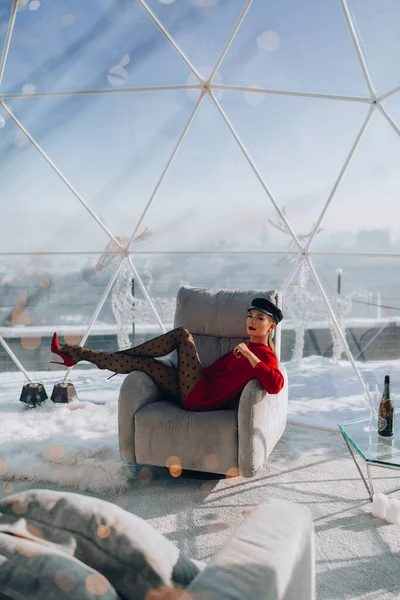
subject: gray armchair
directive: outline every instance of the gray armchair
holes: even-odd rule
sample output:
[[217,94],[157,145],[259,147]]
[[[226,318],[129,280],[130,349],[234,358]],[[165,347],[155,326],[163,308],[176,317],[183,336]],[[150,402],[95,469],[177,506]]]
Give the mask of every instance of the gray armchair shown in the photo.
[[[262,466],[285,430],[287,418],[288,399],[287,376],[285,368],[281,363],[280,367],[285,379],[285,386],[278,395],[267,394],[257,379],[249,381],[238,400],[222,410],[199,412],[187,411],[162,393],[159,387],[144,373],[134,372],[127,375],[120,390],[118,419],[120,454],[125,462],[158,466],[165,466],[168,458],[172,456],[179,457],[183,469],[223,474],[236,471],[245,477],[253,477]],[[183,326],[189,329],[193,335],[202,364],[207,366],[223,354],[229,352],[239,343],[247,340],[245,322],[248,307],[254,297],[263,296],[281,306],[281,295],[275,291],[234,291],[183,287],[178,291],[174,327]],[[281,336],[279,325],[275,334],[275,341],[279,357]],[[171,357],[173,363],[175,351]]]

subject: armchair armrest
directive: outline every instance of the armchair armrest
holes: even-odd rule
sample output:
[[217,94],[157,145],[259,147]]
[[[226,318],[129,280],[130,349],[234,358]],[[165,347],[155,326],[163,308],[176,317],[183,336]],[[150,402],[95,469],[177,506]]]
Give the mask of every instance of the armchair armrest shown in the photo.
[[238,464],[241,474],[245,477],[253,477],[264,464],[267,458],[280,438],[286,426],[288,407],[288,386],[286,369],[282,364],[280,368],[285,380],[284,388],[276,395],[268,394],[257,379],[253,379],[247,384],[241,394],[238,411],[238,433],[239,441]]
[[308,508],[293,503],[282,501],[272,501],[258,505],[210,561],[202,572],[198,574],[187,589],[192,600],[278,600],[315,600],[315,575],[314,532],[311,514]]
[[125,377],[120,390],[118,404],[118,430],[120,455],[122,459],[127,462],[136,462],[134,443],[134,414],[147,405],[162,399],[162,391],[153,381],[149,376],[142,372],[134,371]]

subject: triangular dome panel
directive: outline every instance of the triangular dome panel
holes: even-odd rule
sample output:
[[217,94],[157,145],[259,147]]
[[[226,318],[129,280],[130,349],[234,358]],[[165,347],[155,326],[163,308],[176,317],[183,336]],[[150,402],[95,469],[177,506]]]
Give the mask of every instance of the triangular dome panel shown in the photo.
[[285,248],[293,238],[289,232],[285,239],[268,223],[269,219],[275,219],[277,214],[273,204],[258,180],[236,141],[208,95],[203,100],[188,132],[174,160],[141,225],[152,232],[152,236],[143,242],[141,250],[169,250],[190,251],[233,250],[237,251],[258,250],[270,251]]
[[340,102],[324,99],[304,98],[265,94],[256,92],[224,92],[221,104],[240,138],[249,152],[280,207],[284,210],[288,221],[299,238],[305,243],[315,224],[349,153],[368,111],[368,106],[361,103],[349,102]]
[[62,2],[43,3],[37,10],[23,10],[18,13],[14,29],[3,82],[3,92],[12,93],[53,92],[112,90],[171,84],[184,84],[190,72],[175,50],[137,2],[91,2],[89,11],[87,4],[78,0],[71,0],[66,4]]
[[204,79],[208,78],[221,55],[225,45],[229,38],[246,4],[245,0],[230,0],[228,5],[217,0],[187,0],[183,2],[159,0],[147,0],[148,5],[188,59]]
[[382,94],[400,86],[399,62],[400,58],[400,4],[395,0],[390,0],[383,2],[377,2],[373,0],[349,0],[348,4],[366,60],[368,70],[377,93]]
[[0,113],[6,120],[6,124],[2,131],[2,149],[3,159],[0,164],[0,171],[3,178],[2,195],[4,206],[7,206],[7,218],[0,221],[0,250],[6,252],[45,252],[96,251],[104,249],[110,238],[101,226],[86,209],[20,129],[1,109]]
[[400,91],[385,99],[382,105],[383,107],[388,114],[393,120],[396,124],[400,130]]
[[115,236],[129,239],[138,220],[156,185],[193,109],[193,104],[185,91],[165,91],[167,92],[100,95],[95,97],[79,96],[48,98],[26,98],[10,101],[10,107],[57,166],[83,197],[87,204]]
[[334,0],[310,0],[300,3],[295,0],[288,0],[277,3],[272,0],[254,0],[220,68],[220,74],[225,84],[244,86],[255,86],[300,92],[368,96],[367,88],[339,1]]
[[323,230],[313,241],[312,250],[320,250],[373,253],[394,251],[398,246],[398,200],[400,192],[400,138],[380,112],[375,110],[337,189],[321,223]]
[[3,256],[2,263],[1,283],[2,295],[0,334],[5,340],[17,358],[28,372],[51,368],[48,361],[53,360],[50,350],[50,340],[54,331],[59,331],[60,337],[67,333],[83,334],[103,294],[111,275],[106,272],[100,273],[96,268],[99,256],[85,254],[55,256],[44,255],[28,256]]
[[5,50],[5,45],[7,34],[12,12],[13,0],[5,0],[0,3],[0,66],[2,63]]

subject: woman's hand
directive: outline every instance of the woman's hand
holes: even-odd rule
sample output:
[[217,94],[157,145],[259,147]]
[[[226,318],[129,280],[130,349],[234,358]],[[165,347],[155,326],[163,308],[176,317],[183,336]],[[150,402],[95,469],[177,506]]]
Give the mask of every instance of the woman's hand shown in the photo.
[[236,358],[240,358],[241,354],[242,355],[247,358],[251,352],[249,350],[246,344],[244,343],[240,343],[233,349],[233,353]]
[[236,358],[241,358],[239,357],[243,356],[248,359],[250,363],[253,367],[257,365],[257,363],[261,361],[260,360],[253,352],[251,352],[245,343],[240,343],[233,349],[233,353]]

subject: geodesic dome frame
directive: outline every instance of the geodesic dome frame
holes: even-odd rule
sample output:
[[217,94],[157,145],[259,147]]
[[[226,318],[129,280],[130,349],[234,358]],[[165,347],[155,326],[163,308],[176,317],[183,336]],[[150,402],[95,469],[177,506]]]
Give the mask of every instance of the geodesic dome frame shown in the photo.
[[[28,103],[30,99],[57,96],[101,95],[106,93],[122,94],[120,89],[50,91],[38,92],[33,89],[24,89],[22,93],[2,91],[2,85],[19,10],[29,3],[24,0],[15,0],[10,4],[11,8],[0,65],[0,107],[11,121],[47,163],[89,215],[104,232],[111,243],[106,253],[118,262],[95,309],[81,342],[86,342],[120,272],[128,265],[161,330],[165,332],[165,326],[140,274],[135,263],[135,256],[141,252],[133,243],[139,240],[148,215],[193,123],[206,97],[211,101],[225,127],[236,144],[264,193],[266,202],[271,204],[282,231],[290,238],[292,244],[290,253],[295,260],[292,268],[281,287],[284,296],[305,264],[326,307],[327,312],[361,387],[365,392],[365,384],[348,345],[344,331],[314,264],[313,256],[336,254],[328,251],[320,252],[311,248],[330,205],[335,202],[336,194],[374,114],[379,112],[396,135],[400,137],[400,129],[385,107],[384,101],[400,92],[400,85],[378,93],[363,46],[357,22],[351,10],[352,3],[344,0],[337,0],[352,44],[367,91],[366,95],[353,95],[321,93],[316,91],[299,91],[260,86],[236,85],[222,82],[218,76],[219,70],[257,0],[243,0],[241,10],[210,72],[205,75],[194,64],[151,6],[151,1],[135,0],[143,12],[163,36],[190,73],[194,82],[189,81],[184,85],[167,85],[143,87],[125,87],[122,93],[143,94],[149,92],[154,94],[168,90],[192,90],[198,94],[197,99],[164,166],[151,191],[129,238],[123,239],[103,222],[102,218],[85,199],[85,195],[76,188],[51,156],[41,145],[23,122],[10,107],[10,102],[22,98]],[[219,99],[218,93],[229,91],[244,93],[254,97],[302,98],[368,105],[368,111],[354,137],[311,231],[305,236],[300,235],[269,186],[268,177],[262,174],[242,137],[236,129]],[[0,336],[0,342],[20,370],[30,379],[29,374],[4,338]],[[209,255],[246,255],[252,252],[229,250],[210,250]],[[122,76],[126,62],[122,62],[112,70],[111,76],[117,79]],[[383,253],[373,252],[350,252],[345,255],[381,257]],[[197,0],[193,4],[199,7],[212,8],[217,2]],[[254,254],[283,255],[283,251],[256,250]],[[204,250],[190,250],[191,254],[204,254]],[[394,257],[399,257],[400,253],[389,253]],[[174,3],[160,0],[165,5]],[[37,10],[39,3],[30,10]]]

